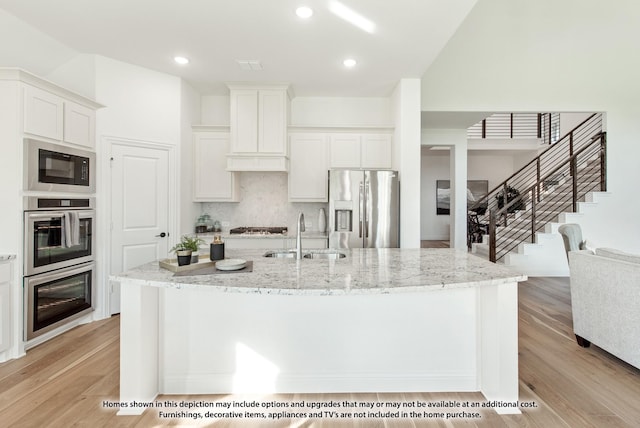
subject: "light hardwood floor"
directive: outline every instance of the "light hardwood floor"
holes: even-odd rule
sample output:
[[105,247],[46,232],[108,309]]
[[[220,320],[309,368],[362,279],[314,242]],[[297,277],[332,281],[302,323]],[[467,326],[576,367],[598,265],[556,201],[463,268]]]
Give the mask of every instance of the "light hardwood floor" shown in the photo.
[[[334,419],[285,419],[268,424],[263,420],[209,420],[205,422],[195,422],[189,419],[160,419],[156,409],[147,410],[142,416],[116,416],[116,410],[103,408],[103,401],[118,402],[119,352],[119,316],[81,326],[27,352],[26,357],[0,364],[0,427],[149,427],[190,425],[234,427],[239,426],[318,427],[348,426],[353,427],[414,427],[429,426],[452,427],[640,427],[640,371],[593,346],[585,350],[577,346],[572,333],[568,278],[533,278],[519,285],[519,338],[520,400],[536,402],[536,409],[524,409],[521,415],[499,416],[490,410],[481,411],[481,419],[420,420],[416,419],[353,419],[341,421]],[[481,402],[484,398],[478,393],[330,394],[282,395],[262,397],[262,401],[354,401],[403,402],[448,400]],[[158,399],[223,401],[244,399],[237,396],[165,396]]]

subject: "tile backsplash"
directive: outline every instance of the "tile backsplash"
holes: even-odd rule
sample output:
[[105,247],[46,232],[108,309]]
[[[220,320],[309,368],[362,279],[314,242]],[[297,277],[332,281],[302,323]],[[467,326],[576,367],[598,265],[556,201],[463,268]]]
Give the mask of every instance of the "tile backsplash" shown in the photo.
[[304,212],[307,231],[317,231],[319,209],[323,208],[328,211],[328,203],[292,203],[288,201],[288,174],[283,172],[243,172],[239,173],[240,199],[238,203],[201,203],[201,213],[208,213],[214,221],[228,222],[229,226],[223,228],[224,233],[230,228],[242,226],[287,226],[292,233],[296,230],[296,223],[299,212]]

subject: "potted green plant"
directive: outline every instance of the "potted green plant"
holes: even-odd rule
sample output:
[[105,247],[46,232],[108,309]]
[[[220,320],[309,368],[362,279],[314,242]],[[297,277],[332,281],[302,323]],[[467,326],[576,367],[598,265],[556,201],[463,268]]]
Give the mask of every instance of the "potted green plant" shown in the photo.
[[[507,208],[507,212],[512,213],[518,210],[524,210],[526,207],[524,202],[521,197],[520,192],[515,188],[511,186],[506,186],[506,202],[507,206],[511,201],[517,200]],[[501,190],[495,197],[499,208],[503,208],[505,205],[505,191]]]
[[192,251],[192,255],[191,262],[193,263],[197,263],[199,254],[198,255],[199,245],[205,242],[203,239],[197,237],[193,237],[186,235],[181,237],[181,242],[184,248]]
[[198,254],[199,244],[204,243],[204,242],[201,238],[185,235],[181,237],[181,241],[172,248],[171,251],[175,252],[180,266],[198,262]]
[[187,265],[191,263],[192,254],[192,250],[184,247],[182,243],[178,243],[170,250],[176,254],[178,266]]

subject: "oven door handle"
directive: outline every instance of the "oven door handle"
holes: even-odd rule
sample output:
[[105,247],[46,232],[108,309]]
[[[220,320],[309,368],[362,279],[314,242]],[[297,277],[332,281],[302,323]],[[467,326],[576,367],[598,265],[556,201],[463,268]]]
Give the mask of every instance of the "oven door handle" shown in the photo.
[[44,213],[32,213],[28,214],[28,218],[32,219],[53,218],[58,217],[62,217],[66,214],[63,212],[48,212]]
[[[60,211],[56,211],[52,212],[43,212],[29,213],[28,218],[32,219],[53,218],[58,217],[62,217],[68,212]],[[94,216],[94,211],[79,211],[78,213],[80,218],[90,217]]]

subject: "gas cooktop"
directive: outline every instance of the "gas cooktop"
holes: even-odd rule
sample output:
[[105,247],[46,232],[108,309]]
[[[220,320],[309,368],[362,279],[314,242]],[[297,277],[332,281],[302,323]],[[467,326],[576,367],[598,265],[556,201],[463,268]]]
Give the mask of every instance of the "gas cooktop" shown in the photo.
[[286,234],[289,228],[285,227],[238,227],[236,228],[230,229],[230,234],[246,234],[259,235],[282,234]]

